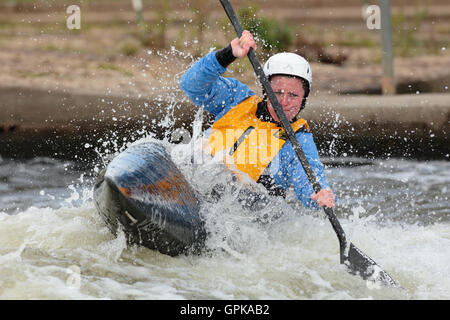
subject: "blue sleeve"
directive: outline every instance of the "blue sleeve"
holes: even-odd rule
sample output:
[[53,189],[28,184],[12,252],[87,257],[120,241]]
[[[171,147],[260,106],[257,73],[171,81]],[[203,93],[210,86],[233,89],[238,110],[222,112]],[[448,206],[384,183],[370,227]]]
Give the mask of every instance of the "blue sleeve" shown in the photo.
[[[310,198],[314,191],[312,185],[309,181],[307,176],[289,141],[281,148],[279,156],[281,157],[280,162],[281,165],[279,174],[275,176],[279,183],[285,187],[289,187],[292,186],[299,200],[309,209],[320,209],[316,202]],[[318,178],[322,188],[330,188],[329,184],[327,183],[324,171],[324,167],[320,161],[318,152],[311,133],[305,132],[299,132],[296,136],[301,146],[312,169]],[[281,178],[285,181],[280,181]]]
[[217,61],[215,52],[211,52],[194,64],[182,77],[180,82],[180,86],[183,90],[193,102],[196,106],[202,106],[209,112],[215,116],[222,115],[231,108],[254,94],[246,85],[233,78],[227,78],[220,76],[227,70]]

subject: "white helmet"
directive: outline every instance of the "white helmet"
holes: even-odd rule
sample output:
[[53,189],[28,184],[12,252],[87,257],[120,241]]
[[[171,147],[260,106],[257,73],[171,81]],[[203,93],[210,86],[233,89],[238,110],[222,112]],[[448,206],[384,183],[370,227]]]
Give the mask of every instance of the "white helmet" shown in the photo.
[[270,79],[270,76],[279,74],[299,77],[303,79],[307,82],[308,86],[306,90],[304,98],[302,102],[301,110],[305,107],[306,99],[309,94],[311,86],[312,80],[312,74],[310,66],[307,60],[301,56],[294,53],[284,52],[273,55],[269,58],[264,65],[263,70],[266,76]]
[[308,62],[301,56],[294,53],[284,52],[273,55],[269,58],[264,65],[263,70],[267,77],[270,77],[271,75],[282,74],[296,76],[305,79],[311,88],[312,74],[310,66]]

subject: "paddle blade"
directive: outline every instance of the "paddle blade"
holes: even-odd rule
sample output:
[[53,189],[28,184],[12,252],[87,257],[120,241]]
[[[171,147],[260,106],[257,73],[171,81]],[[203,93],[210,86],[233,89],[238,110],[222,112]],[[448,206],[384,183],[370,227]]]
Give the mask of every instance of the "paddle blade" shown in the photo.
[[398,286],[396,282],[379,266],[376,263],[376,262],[369,257],[350,242],[347,252],[341,252],[341,263],[345,264],[348,268],[351,274],[355,274],[361,276],[365,280],[376,282],[388,286]]

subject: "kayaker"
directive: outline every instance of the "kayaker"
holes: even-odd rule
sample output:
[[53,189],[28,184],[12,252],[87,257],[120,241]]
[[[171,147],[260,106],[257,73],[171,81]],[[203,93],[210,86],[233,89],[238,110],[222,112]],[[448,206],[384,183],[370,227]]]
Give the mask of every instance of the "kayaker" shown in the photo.
[[245,58],[250,48],[256,49],[256,44],[250,32],[245,30],[240,38],[235,38],[227,47],[208,54],[196,62],[181,78],[180,85],[183,90],[197,106],[201,106],[216,117],[209,134],[209,145],[212,156],[223,154],[225,163],[238,175],[245,173],[253,180],[264,185],[271,195],[286,196],[286,191],[292,186],[298,198],[307,208],[318,209],[322,206],[335,207],[335,197],[326,179],[323,166],[319,159],[318,151],[306,121],[300,117],[300,112],[305,106],[311,87],[311,69],[309,63],[302,57],[294,53],[279,53],[270,57],[264,65],[264,70],[279,101],[291,124],[303,150],[322,187],[319,193],[315,193],[290,143],[287,139],[270,102],[265,95],[259,97],[246,85],[233,78],[221,76],[236,58]]

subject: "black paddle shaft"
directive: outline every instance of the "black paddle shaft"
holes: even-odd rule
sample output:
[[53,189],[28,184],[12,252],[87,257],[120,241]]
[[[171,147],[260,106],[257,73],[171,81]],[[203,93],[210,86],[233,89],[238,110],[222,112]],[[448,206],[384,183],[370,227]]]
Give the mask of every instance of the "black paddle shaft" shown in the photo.
[[[260,82],[262,85],[287,136],[306,174],[316,193],[322,189],[315,174],[310,165],[297,139],[290,123],[271,86],[269,81],[264,73],[263,69],[253,49],[251,47],[248,53],[248,57]],[[339,222],[336,217],[332,208],[324,207],[324,210],[328,217],[337,235],[342,249],[346,248],[347,242],[345,234]],[[243,34],[243,29],[235,12],[229,0],[220,0],[223,7],[237,34],[239,38]]]
[[[396,285],[395,281],[385,272],[369,257],[351,243],[347,242],[346,236],[334,212],[333,208],[324,207],[324,210],[327,215],[338,238],[340,246],[340,262],[348,266],[351,273],[358,274],[364,279],[376,279],[387,285]],[[313,186],[315,192],[322,190],[317,178],[310,165],[297,139],[289,121],[276,97],[270,84],[252,48],[249,49],[248,56],[250,61],[258,78],[267,94],[269,99],[292,146],[300,162],[303,167],[310,182]],[[220,1],[238,36],[242,35],[243,29],[235,12],[229,0],[220,0]]]

